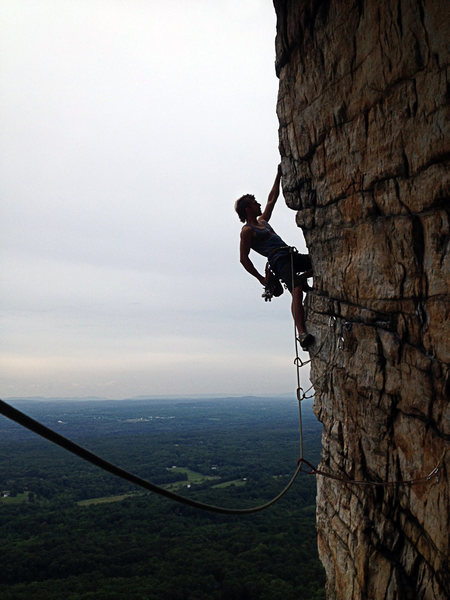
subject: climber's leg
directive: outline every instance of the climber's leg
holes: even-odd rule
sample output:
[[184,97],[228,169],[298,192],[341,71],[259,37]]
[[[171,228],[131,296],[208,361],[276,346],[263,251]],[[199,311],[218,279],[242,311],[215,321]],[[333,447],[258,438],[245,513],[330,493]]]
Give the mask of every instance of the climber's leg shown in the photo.
[[306,331],[303,301],[303,291],[301,286],[296,286],[293,291],[292,296],[292,313],[296,326],[300,343],[303,349],[306,349],[314,343],[314,337]]
[[301,346],[305,349],[314,343],[314,337],[306,331],[304,307],[303,304],[303,291],[310,289],[306,278],[313,276],[311,260],[310,256],[306,254],[300,254],[292,249],[291,253],[278,268],[277,276],[281,279],[292,294],[292,300],[291,309]]
[[291,307],[292,313],[297,329],[299,336],[306,332],[304,316],[303,297],[303,291],[301,285],[294,288],[292,295],[292,303]]

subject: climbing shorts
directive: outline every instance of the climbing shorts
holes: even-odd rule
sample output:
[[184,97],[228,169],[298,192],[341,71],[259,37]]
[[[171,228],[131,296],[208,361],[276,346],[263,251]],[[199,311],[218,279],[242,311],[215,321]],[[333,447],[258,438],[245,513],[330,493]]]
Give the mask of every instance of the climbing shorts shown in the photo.
[[[312,267],[311,258],[309,254],[303,254],[293,251],[289,255],[278,260],[273,269],[278,278],[285,284],[291,293],[295,287],[300,286],[304,287],[304,279],[301,278],[301,273],[310,270]],[[292,279],[292,269],[294,273],[294,282]],[[293,270],[292,267],[291,261],[293,261]]]

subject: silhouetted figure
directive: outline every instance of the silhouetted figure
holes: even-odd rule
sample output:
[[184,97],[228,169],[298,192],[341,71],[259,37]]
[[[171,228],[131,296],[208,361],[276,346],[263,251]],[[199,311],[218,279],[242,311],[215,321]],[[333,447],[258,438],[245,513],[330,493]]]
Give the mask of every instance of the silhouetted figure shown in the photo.
[[261,275],[250,260],[249,255],[251,249],[267,258],[270,269],[277,279],[281,280],[285,284],[292,294],[292,312],[298,333],[301,346],[306,350],[314,341],[314,337],[306,331],[303,303],[303,290],[308,288],[306,278],[312,276],[311,259],[309,254],[300,254],[290,247],[279,237],[268,223],[279,195],[281,175],[281,166],[279,165],[273,186],[269,194],[266,206],[262,213],[261,206],[252,194],[247,194],[238,199],[235,204],[235,209],[241,221],[245,223],[241,230],[240,245],[240,261],[244,268],[264,286],[268,284],[268,273]]

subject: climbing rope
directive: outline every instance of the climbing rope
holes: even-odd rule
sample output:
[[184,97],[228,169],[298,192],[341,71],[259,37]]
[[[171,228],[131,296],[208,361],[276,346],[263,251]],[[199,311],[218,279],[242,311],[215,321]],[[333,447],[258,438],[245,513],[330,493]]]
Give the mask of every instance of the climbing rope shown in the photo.
[[285,495],[293,484],[301,469],[300,461],[293,475],[283,490],[271,500],[258,506],[247,508],[227,508],[204,503],[179,495],[127,471],[107,461],[52,430],[1,400],[0,401],[0,413],[24,427],[42,437],[76,455],[86,461],[112,474],[130,482],[147,490],[175,501],[195,508],[220,514],[241,515],[255,513],[270,507]]
[[440,483],[440,473],[446,452],[446,450],[444,450],[437,465],[432,469],[428,475],[419,478],[406,480],[386,481],[379,481],[357,480],[343,477],[317,468],[308,461],[304,459],[301,460],[311,469],[310,474],[320,475],[346,484],[350,484],[362,486],[398,487],[429,483],[434,478],[436,478],[436,482]]
[[[298,339],[296,324],[294,318],[294,333],[295,355],[294,363],[296,367],[296,372],[297,384],[296,395],[298,403],[299,415],[299,462],[302,463],[309,464],[303,458],[303,435],[302,412],[301,404],[303,400],[312,398],[314,396],[307,394],[315,387],[311,384],[305,391],[301,385],[301,377],[300,372],[302,367],[310,363],[321,351],[326,341],[326,336],[323,340],[315,354],[305,361],[300,358],[299,349],[299,337]],[[292,290],[294,290],[295,279],[294,260],[294,255],[298,250],[294,247],[289,247],[291,259],[291,276]]]
[[[296,357],[294,361],[296,367],[297,385],[296,394],[298,403],[299,423],[299,459],[298,463],[301,467],[303,464],[303,434],[302,411],[301,401],[305,398],[301,395],[303,391],[301,386],[300,369],[303,364],[300,358],[299,353],[296,323],[294,317],[293,321],[294,331],[295,349]],[[297,251],[294,247],[290,248],[291,266],[291,277],[292,295],[294,291],[295,272],[294,271],[294,253]]]

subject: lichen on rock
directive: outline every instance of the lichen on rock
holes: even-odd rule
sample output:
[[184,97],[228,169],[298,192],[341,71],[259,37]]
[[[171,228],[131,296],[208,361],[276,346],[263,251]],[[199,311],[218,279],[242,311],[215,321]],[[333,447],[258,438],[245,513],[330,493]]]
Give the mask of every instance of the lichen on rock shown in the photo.
[[315,388],[315,411],[324,426],[321,468],[346,478],[380,482],[409,480],[424,477],[442,460],[439,482],[435,476],[426,484],[391,486],[355,486],[318,476],[317,516],[319,552],[327,574],[328,600],[443,600],[450,597],[448,561],[449,533],[448,443],[450,436],[448,400],[450,396],[450,314],[449,122],[448,93],[450,4],[443,0],[273,0],[277,15],[276,70],[279,80],[278,113],[280,150],[283,173],[283,191],[288,206],[297,212],[297,225],[302,228],[314,267],[314,287],[307,297],[308,325],[318,341],[319,351],[312,361],[311,377]]

